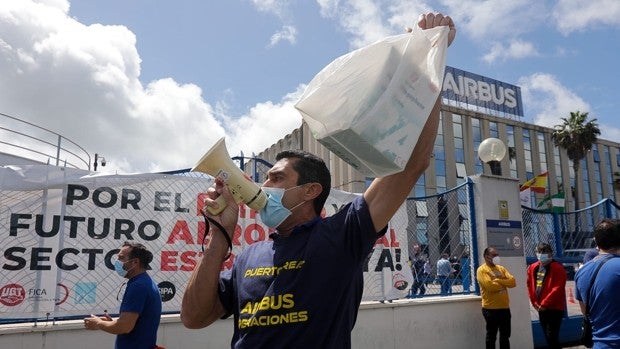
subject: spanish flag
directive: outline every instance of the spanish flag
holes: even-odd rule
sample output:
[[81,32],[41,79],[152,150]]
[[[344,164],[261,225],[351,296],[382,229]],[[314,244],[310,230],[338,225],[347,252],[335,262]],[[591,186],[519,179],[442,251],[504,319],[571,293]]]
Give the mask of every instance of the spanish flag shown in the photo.
[[520,191],[523,191],[529,188],[532,192],[544,194],[546,192],[547,184],[548,172],[545,172],[531,179],[526,182],[520,187]]

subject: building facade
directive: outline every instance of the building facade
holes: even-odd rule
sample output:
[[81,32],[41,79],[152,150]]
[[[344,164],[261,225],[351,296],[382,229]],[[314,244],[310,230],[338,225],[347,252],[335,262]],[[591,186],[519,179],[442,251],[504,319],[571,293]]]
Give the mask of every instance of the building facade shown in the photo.
[[[565,193],[566,211],[575,209],[575,188],[580,191],[578,208],[584,208],[608,197],[617,202],[620,194],[614,187],[614,173],[620,172],[620,143],[599,139],[580,165],[583,183],[575,187],[575,175],[571,161],[564,150],[554,146],[551,136],[553,129],[519,121],[522,114],[520,89],[515,86],[453,68],[447,66],[441,110],[441,121],[430,166],[412,191],[410,197],[423,197],[442,193],[464,182],[467,176],[483,173],[491,175],[491,169],[478,158],[478,147],[483,140],[490,137],[501,139],[510,150],[501,162],[502,175],[518,179],[521,184],[544,172],[548,172],[548,194]],[[277,152],[288,149],[302,149],[313,153],[324,159],[331,171],[333,188],[353,192],[363,192],[373,179],[359,173],[314,139],[308,125],[304,122],[300,127],[257,156],[273,164]],[[534,205],[540,203],[546,195],[531,193]]]

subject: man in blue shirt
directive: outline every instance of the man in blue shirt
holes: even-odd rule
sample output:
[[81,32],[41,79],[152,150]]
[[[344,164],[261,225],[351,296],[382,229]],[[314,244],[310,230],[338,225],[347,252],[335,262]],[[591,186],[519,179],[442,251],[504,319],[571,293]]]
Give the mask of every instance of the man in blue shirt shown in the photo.
[[[617,300],[617,293],[620,288],[620,253],[620,219],[604,219],[595,227],[594,238],[599,250],[599,255],[581,267],[575,275],[576,298],[579,302],[582,313],[586,315],[586,303],[589,308],[590,319],[592,326],[594,349],[620,348],[620,304]],[[598,268],[598,273],[593,281],[593,276]]]
[[144,245],[137,243],[125,242],[118,253],[118,258],[115,262],[115,270],[120,276],[128,279],[120,308],[120,315],[115,320],[106,313],[101,317],[93,315],[84,319],[85,328],[92,330],[100,330],[117,335],[115,349],[151,349],[156,348],[157,332],[160,321],[162,306],[161,297],[157,286],[146,271],[153,258],[152,254]]
[[436,266],[437,272],[437,281],[440,282],[441,288],[440,295],[445,296],[452,293],[452,281],[451,276],[454,271],[453,267],[448,259],[448,253],[443,253],[438,261]]
[[[213,200],[222,195],[226,200],[226,208],[217,216],[210,216],[222,226],[212,228],[211,239],[199,264],[191,276],[182,300],[181,319],[187,328],[204,328],[220,318],[233,315],[235,325],[231,348],[350,348],[352,331],[363,292],[363,266],[378,237],[384,234],[389,221],[404,201],[429,164],[438,127],[440,99],[438,99],[404,170],[398,173],[375,179],[364,193],[330,217],[321,218],[321,213],[331,187],[331,174],[322,159],[304,151],[286,151],[279,154],[262,187],[269,197],[268,208],[260,211],[262,223],[277,229],[271,240],[252,244],[236,257],[232,270],[219,274],[228,251],[230,238],[237,225],[239,207],[222,181],[216,178],[215,187],[209,189],[205,205],[217,208],[219,204]],[[449,42],[453,41],[456,31],[451,18],[440,14],[425,14],[417,24],[423,29],[447,25],[450,29]]]

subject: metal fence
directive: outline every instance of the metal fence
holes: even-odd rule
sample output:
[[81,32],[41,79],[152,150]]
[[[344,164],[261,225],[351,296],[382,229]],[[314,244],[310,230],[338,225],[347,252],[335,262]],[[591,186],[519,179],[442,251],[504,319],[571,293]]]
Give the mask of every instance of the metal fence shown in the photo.
[[551,212],[524,207],[522,211],[524,242],[524,251],[529,263],[536,259],[535,249],[540,242],[549,243],[554,249],[557,259],[566,263],[577,263],[579,256],[570,253],[571,251],[582,250],[594,247],[593,232],[595,225],[604,218],[618,218],[620,214],[620,206],[610,199],[606,199],[578,211],[563,213]]
[[[418,297],[469,293],[477,291],[475,279],[475,270],[477,266],[474,258],[477,254],[474,242],[476,238],[475,225],[472,224],[473,206],[472,182],[469,178],[464,184],[443,193],[432,196],[407,199],[409,253],[411,260],[412,271],[416,281],[408,297]],[[446,262],[441,259],[448,260],[450,268],[448,276],[442,269],[446,268]]]
[[47,163],[58,166],[64,166],[82,169],[90,169],[91,163],[91,158],[89,153],[75,142],[55,132],[20,119],[6,114],[0,113],[0,153],[13,154],[28,159],[42,163]]
[[[37,319],[50,321],[82,317],[87,314],[117,309],[123,292],[123,279],[115,275],[112,263],[121,244],[127,240],[143,241],[154,252],[153,273],[162,293],[165,312],[178,312],[181,296],[187,279],[199,259],[205,228],[204,221],[199,214],[200,196],[212,182],[210,177],[199,173],[185,172],[168,175],[85,176],[83,171],[41,165],[38,175],[33,174],[34,168],[29,170],[29,182],[15,188],[4,184],[0,191],[0,230],[4,235],[1,258],[0,278],[4,281],[0,286],[0,307],[14,315],[3,319],[0,315],[0,322],[29,322]],[[441,294],[441,281],[437,276],[437,262],[442,254],[449,256],[450,274],[445,279],[446,295],[475,292],[472,258],[476,253],[470,249],[475,238],[471,225],[471,181],[440,195],[406,200],[406,214],[399,215],[407,222],[391,222],[402,227],[401,246],[394,256],[394,270],[406,267],[406,260],[398,261],[401,249],[409,249],[413,259],[424,258],[428,263],[428,274],[424,278],[425,296]],[[233,253],[238,253],[247,245],[266,238],[268,232],[255,224],[244,224],[235,233]],[[240,214],[240,221],[255,219],[249,211]],[[376,272],[368,285],[383,285]]]

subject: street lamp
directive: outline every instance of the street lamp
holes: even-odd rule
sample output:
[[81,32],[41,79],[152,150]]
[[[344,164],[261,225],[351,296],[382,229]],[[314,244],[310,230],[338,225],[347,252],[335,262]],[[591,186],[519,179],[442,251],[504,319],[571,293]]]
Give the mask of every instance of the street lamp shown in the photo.
[[102,156],[97,153],[96,153],[94,158],[94,162],[93,167],[94,171],[98,171],[97,170],[98,163],[100,163],[102,167],[105,167],[106,165],[106,161],[105,157]]
[[506,153],[506,146],[500,139],[496,138],[487,138],[479,144],[478,153],[479,157],[483,162],[488,163],[492,174],[500,176],[502,175],[501,165],[501,161],[504,157]]

